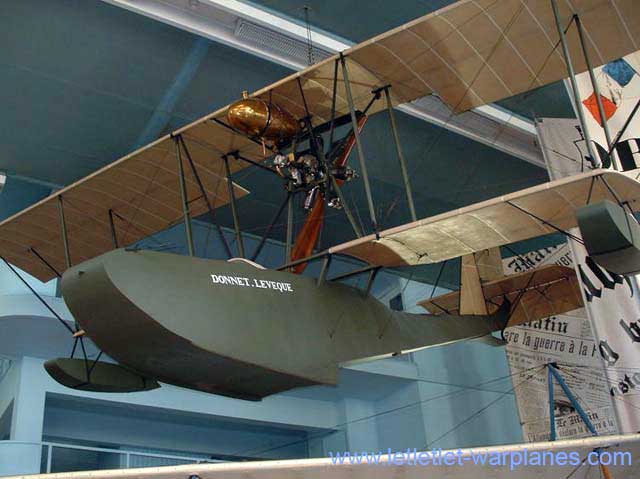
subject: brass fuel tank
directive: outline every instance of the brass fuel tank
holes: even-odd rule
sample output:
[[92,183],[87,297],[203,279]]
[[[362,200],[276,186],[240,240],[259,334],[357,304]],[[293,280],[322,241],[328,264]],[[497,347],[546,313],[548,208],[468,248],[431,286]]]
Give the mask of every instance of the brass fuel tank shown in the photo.
[[227,112],[227,120],[232,127],[250,136],[262,138],[265,142],[269,142],[277,145],[294,137],[300,130],[299,122],[291,113],[276,104],[257,98],[249,98],[245,95],[243,99],[231,104]]

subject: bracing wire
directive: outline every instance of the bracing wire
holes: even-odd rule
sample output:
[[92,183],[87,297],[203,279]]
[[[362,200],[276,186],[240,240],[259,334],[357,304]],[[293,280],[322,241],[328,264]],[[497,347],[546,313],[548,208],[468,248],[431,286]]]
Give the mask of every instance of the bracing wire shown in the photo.
[[[458,390],[433,396],[419,401],[409,403],[383,411],[370,415],[361,417],[332,426],[330,429],[340,429],[353,424],[359,423],[402,411],[445,398],[449,398],[454,397],[470,390],[476,390],[483,386],[513,378],[525,374],[530,371],[543,368],[547,363],[536,365],[520,371],[495,378],[470,386],[460,386]],[[233,455],[239,455],[244,456],[251,455],[256,456],[293,446],[306,443],[311,439],[319,438],[326,435],[326,431],[314,434],[310,434],[303,439],[287,442],[279,445],[266,447],[263,449],[256,447],[249,449],[235,452]],[[531,380],[532,375],[525,380]],[[420,378],[417,382],[423,382]]]

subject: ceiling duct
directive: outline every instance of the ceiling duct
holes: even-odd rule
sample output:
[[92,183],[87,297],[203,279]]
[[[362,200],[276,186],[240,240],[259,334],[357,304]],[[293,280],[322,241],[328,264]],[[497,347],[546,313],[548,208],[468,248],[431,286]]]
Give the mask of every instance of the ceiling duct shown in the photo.
[[[250,44],[272,52],[273,53],[285,56],[302,65],[308,64],[308,46],[306,42],[288,36],[258,24],[239,18],[234,33],[236,37]],[[314,62],[318,62],[331,56],[332,52],[313,46],[312,50]]]

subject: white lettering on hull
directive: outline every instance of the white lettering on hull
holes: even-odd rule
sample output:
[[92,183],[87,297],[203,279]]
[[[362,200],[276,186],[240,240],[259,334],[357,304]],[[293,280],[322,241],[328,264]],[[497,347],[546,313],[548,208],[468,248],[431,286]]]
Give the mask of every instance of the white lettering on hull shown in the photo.
[[282,293],[294,292],[291,283],[285,282],[281,282],[252,278],[224,275],[210,274],[213,284],[217,284],[231,286],[248,287],[262,289],[269,289],[281,292]]

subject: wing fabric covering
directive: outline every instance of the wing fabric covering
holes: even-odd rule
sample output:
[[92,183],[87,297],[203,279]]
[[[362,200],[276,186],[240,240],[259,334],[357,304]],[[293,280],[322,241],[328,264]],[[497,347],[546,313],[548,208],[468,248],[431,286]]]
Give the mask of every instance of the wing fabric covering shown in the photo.
[[[543,0],[463,0],[343,51],[352,90],[355,109],[363,111],[371,99],[373,90],[389,85],[394,106],[435,93],[455,111],[462,111],[557,81],[567,76],[549,1]],[[225,185],[220,181],[220,156],[234,152],[254,161],[264,161],[264,151],[259,143],[235,131],[225,123],[227,105],[138,150],[14,216],[0,223],[0,254],[44,282],[66,269],[58,218],[57,197],[64,195],[72,263],[76,264],[113,248],[108,218],[109,209],[114,211],[121,245],[126,245],[175,224],[181,215],[176,164],[172,153],[175,136],[181,136],[190,150],[214,207],[227,203]],[[569,25],[574,14],[580,14],[593,64],[599,65],[636,51],[640,34],[640,11],[635,0],[574,0],[559,3],[562,24]],[[306,117],[308,111],[316,124],[330,120],[336,71],[335,113],[340,116],[349,112],[342,69],[335,66],[339,56],[334,56],[264,88],[250,95],[275,102],[298,118]],[[415,264],[437,261],[476,250],[473,244],[455,250],[435,252],[432,257],[412,258],[412,251],[396,252],[388,249],[385,263]],[[190,172],[186,169],[192,217],[204,213],[207,207]],[[568,30],[569,46],[577,73],[586,69],[573,24]],[[375,101],[368,114],[384,109],[384,101]],[[236,171],[248,165],[234,161],[231,165]],[[35,255],[34,250],[53,267],[49,267]],[[247,191],[237,188],[236,195],[241,197]],[[487,233],[495,233],[497,228],[489,227]]]
[[370,235],[330,248],[328,252],[350,255],[373,265],[385,267],[394,267],[435,263],[492,248],[577,227],[576,212],[578,208],[607,199],[628,204],[634,211],[640,210],[640,184],[637,180],[640,170],[633,170],[622,173],[605,170],[594,170],[589,172],[543,184],[381,232],[380,239]]
[[[567,78],[567,70],[559,44],[559,38],[550,2],[546,0],[463,0],[414,20],[344,51],[356,108],[363,110],[371,98],[371,91],[390,84],[394,104],[402,104],[434,93],[458,113]],[[569,26],[567,34],[571,56],[577,73],[587,70],[575,25],[570,22],[574,14],[579,14],[588,40],[587,48],[594,64],[602,65],[639,49],[637,39],[640,35],[640,10],[634,0],[573,0],[573,2],[558,1],[562,25]],[[299,117],[304,117],[306,112],[299,85],[303,88],[311,114],[318,119],[329,120],[331,115],[335,56],[282,80],[253,94],[280,104]],[[340,114],[349,113],[342,71],[338,68],[336,111]],[[384,102],[376,102],[370,113],[384,109]]]
[[[168,136],[113,163],[80,181],[71,185],[0,223],[0,254],[12,263],[43,281],[51,280],[56,274],[38,256],[42,258],[61,274],[66,268],[58,197],[62,198],[71,259],[73,265],[92,258],[115,248],[110,223],[110,215],[113,220],[115,233],[119,246],[127,246],[182,221],[183,215],[175,141]],[[223,171],[224,166],[220,156],[212,155],[212,150],[193,140],[186,139],[185,143],[211,206],[217,208],[229,203],[229,194]],[[183,150],[182,157],[190,214],[194,218],[207,212],[208,206]],[[241,199],[248,191],[234,184],[235,196]],[[232,162],[233,171],[246,167],[242,163]]]

